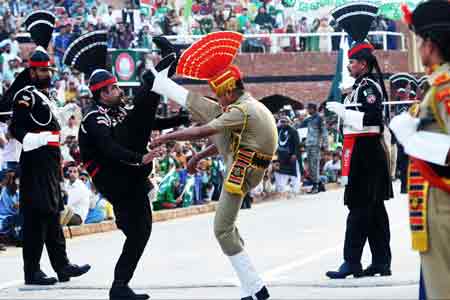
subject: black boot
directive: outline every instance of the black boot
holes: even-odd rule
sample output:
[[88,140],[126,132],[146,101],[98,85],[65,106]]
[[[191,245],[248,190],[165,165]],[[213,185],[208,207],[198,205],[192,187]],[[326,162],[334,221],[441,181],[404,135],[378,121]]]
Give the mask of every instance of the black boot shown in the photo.
[[[259,300],[265,300],[269,299],[270,295],[266,287],[264,286],[263,286],[260,291],[258,291],[255,295],[256,299]],[[242,298],[241,300],[251,300],[255,299],[251,296],[247,296],[249,297]]]
[[318,184],[313,184],[312,188],[309,192],[309,194],[315,194],[319,193],[319,189]]
[[347,262],[345,262],[340,266],[338,271],[328,271],[326,274],[329,278],[334,279],[343,279],[350,275],[352,275],[356,278],[357,277],[361,277],[362,275],[362,268],[361,264],[351,264]]
[[57,283],[57,279],[54,277],[48,277],[43,271],[39,270],[39,271],[28,274],[27,272],[25,275],[25,284],[28,285],[53,285]]
[[372,264],[363,271],[362,276],[374,276],[378,274],[381,276],[391,276],[392,274],[391,270],[389,265],[381,264]]
[[58,275],[58,280],[61,282],[65,282],[69,281],[71,277],[77,277],[82,275],[86,273],[90,270],[91,266],[86,264],[86,265],[79,266],[74,264],[69,264],[57,273]]
[[109,292],[109,294],[110,300],[146,300],[150,298],[151,297],[147,294],[136,294],[128,285],[124,284],[118,284],[114,283]]

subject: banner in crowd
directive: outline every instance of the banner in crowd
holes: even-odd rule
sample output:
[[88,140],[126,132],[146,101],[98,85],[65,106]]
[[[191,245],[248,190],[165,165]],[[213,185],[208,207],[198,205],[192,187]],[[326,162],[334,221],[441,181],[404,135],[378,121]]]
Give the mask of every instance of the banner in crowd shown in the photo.
[[112,68],[113,74],[118,78],[119,85],[124,86],[135,86],[139,85],[139,80],[138,67],[143,61],[143,54],[149,51],[140,49],[129,50],[121,49],[109,49],[112,59]]
[[139,0],[140,10],[145,16],[151,16],[151,0]]
[[[347,3],[354,2],[353,0],[304,0],[302,1],[298,1],[298,10],[302,13],[308,14],[310,17],[312,13],[316,17],[328,16],[330,11],[336,7],[343,5]],[[411,10],[415,8],[417,4],[422,1],[416,0],[366,0],[369,2],[374,3],[378,5],[380,10],[380,15],[384,16],[390,19],[397,20],[402,20],[402,15],[400,7],[401,3],[406,3]]]

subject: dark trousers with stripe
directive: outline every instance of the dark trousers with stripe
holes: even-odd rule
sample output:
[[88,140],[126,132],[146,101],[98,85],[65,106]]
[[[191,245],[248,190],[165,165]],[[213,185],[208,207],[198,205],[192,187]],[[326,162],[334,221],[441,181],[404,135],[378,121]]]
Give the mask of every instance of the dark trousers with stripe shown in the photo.
[[345,236],[344,251],[344,260],[352,264],[360,264],[364,245],[368,240],[372,255],[372,264],[382,265],[386,265],[390,266],[391,262],[390,237],[389,219],[385,208],[384,201],[365,206],[349,207],[349,213],[347,219],[347,224]]

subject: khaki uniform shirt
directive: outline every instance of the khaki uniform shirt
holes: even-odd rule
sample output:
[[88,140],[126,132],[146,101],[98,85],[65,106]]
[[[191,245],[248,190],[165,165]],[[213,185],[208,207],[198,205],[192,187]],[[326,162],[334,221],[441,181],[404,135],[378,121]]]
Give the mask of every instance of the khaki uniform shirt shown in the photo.
[[418,117],[423,120],[431,119],[431,122],[425,122],[424,131],[434,132],[444,134],[450,134],[450,64],[448,63],[441,66],[432,73],[429,77],[430,89],[425,96],[423,101],[421,102]]
[[[216,102],[194,93],[190,92],[188,96],[187,106],[192,115],[193,120],[201,123],[220,131],[221,132],[211,138],[224,158],[227,165],[231,163],[232,155],[232,132],[240,133],[244,125],[245,118],[243,112],[238,108],[230,107],[223,112],[220,105]],[[246,128],[242,134],[240,144],[241,145],[266,155],[273,156],[277,148],[278,139],[275,119],[270,111],[263,104],[256,100],[249,93],[245,93],[231,106],[238,106],[248,113],[248,120]]]

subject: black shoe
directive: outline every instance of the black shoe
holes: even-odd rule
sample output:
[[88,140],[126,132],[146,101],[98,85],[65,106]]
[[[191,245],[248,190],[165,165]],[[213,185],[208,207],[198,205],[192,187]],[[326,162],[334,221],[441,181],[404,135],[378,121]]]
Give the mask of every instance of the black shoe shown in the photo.
[[146,300],[150,298],[151,297],[147,294],[137,294],[127,285],[114,285],[114,283],[109,292],[109,294],[110,300]]
[[362,275],[362,268],[361,264],[351,264],[347,262],[345,262],[340,266],[338,271],[328,271],[326,274],[329,278],[334,279],[343,279],[350,275],[352,275],[356,278],[357,277],[361,277]]
[[374,276],[378,274],[381,276],[391,276],[392,274],[391,270],[389,265],[372,264],[364,270],[362,274],[362,276]]
[[319,193],[319,190],[317,185],[314,185],[310,191],[309,190],[308,194],[315,194]]
[[90,270],[91,266],[86,264],[86,265],[79,266],[74,264],[69,264],[57,273],[59,282],[65,282],[69,281],[71,277],[76,277],[80,276],[84,274]]
[[57,283],[57,279],[54,277],[49,277],[42,271],[40,270],[31,274],[25,274],[25,284],[28,285],[53,285]]
[[[256,299],[259,300],[265,300],[269,299],[270,295],[266,287],[264,286],[263,286],[260,291],[258,291],[255,295]],[[242,298],[241,300],[251,300],[255,299],[251,296],[247,296],[249,297]]]

